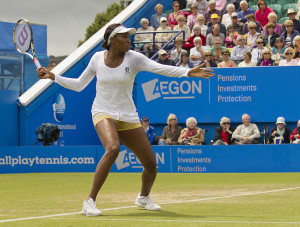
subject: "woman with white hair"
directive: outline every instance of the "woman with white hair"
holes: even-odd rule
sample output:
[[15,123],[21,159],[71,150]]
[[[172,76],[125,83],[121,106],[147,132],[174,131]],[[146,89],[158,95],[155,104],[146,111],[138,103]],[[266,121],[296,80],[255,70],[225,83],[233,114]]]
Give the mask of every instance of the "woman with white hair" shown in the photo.
[[[182,31],[183,29],[184,33],[184,36],[183,33],[181,33],[176,37],[180,37],[184,39],[182,40],[186,40],[191,37],[190,32],[190,28],[186,25],[185,20],[186,22],[186,19],[184,15],[179,15],[177,18],[178,23],[173,29],[173,31]],[[176,33],[173,34],[176,35]]]
[[206,44],[206,36],[202,35],[201,32],[201,28],[198,24],[194,25],[193,30],[193,34],[184,44],[184,48],[187,50],[189,50],[195,46],[194,43],[194,39],[197,37],[201,38],[202,44],[203,45],[205,46]]
[[192,62],[194,66],[198,66],[200,63],[200,62],[204,60],[204,53],[207,49],[207,47],[202,45],[202,41],[200,37],[195,37],[193,41],[193,43],[196,45],[190,51],[190,56],[191,62]]
[[207,26],[206,24],[205,26],[205,18],[201,13],[199,16],[198,14],[196,21],[197,19],[197,23],[193,26],[198,25],[199,25],[201,29],[201,34],[202,34],[206,35],[208,27]]
[[[276,33],[280,35],[282,32],[282,26],[280,24],[276,23],[277,21],[277,15],[273,12],[271,12],[268,16],[269,22],[267,23],[273,23],[275,25],[274,28],[274,33]],[[268,33],[266,26],[265,26],[263,30],[263,36],[267,35]]]
[[167,119],[167,124],[168,124],[164,129],[161,137],[159,141],[158,145],[178,145],[178,139],[182,130],[182,129],[178,124],[177,118],[175,114],[170,114]]
[[215,137],[212,143],[212,145],[228,145],[232,144],[231,137],[232,139],[232,134],[235,130],[235,128],[230,125],[230,119],[226,117],[222,117],[220,121],[220,126],[216,127],[215,130]]
[[197,126],[197,120],[193,117],[191,117],[186,120],[186,124],[187,128],[183,129],[178,139],[178,143],[182,145],[200,145],[203,143],[204,143],[205,138],[204,137],[204,133],[202,129],[198,127]]
[[274,139],[277,138],[278,138],[284,141],[285,144],[289,144],[290,142],[291,129],[287,127],[286,128],[285,118],[283,117],[278,117],[276,122],[276,126],[272,128],[272,129],[270,133],[269,142],[270,144],[274,143]]
[[[153,34],[152,32],[154,31],[153,27],[149,26],[148,27],[149,23],[148,19],[144,18],[142,18],[140,22],[140,23],[142,27],[138,28],[136,32],[136,34],[134,38],[135,48],[136,51],[138,51],[142,50],[148,58],[149,56],[150,58],[150,53],[152,53],[151,49],[153,49],[153,43],[152,45],[153,39]],[[144,32],[142,33],[144,34],[139,34],[139,32]],[[147,33],[143,33],[145,32],[147,32]]]
[[235,6],[232,4],[228,4],[227,7],[227,13],[223,15],[222,20],[222,22],[220,22],[226,26],[226,27],[231,24],[232,24],[231,15],[235,10]]
[[298,60],[297,59],[293,59],[295,55],[295,50],[293,48],[289,47],[285,50],[284,55],[286,59],[280,60],[279,65],[280,66],[296,66],[298,64]]
[[291,143],[296,144],[300,144],[300,120],[298,120],[297,124],[297,128],[295,128],[292,132],[290,136]]

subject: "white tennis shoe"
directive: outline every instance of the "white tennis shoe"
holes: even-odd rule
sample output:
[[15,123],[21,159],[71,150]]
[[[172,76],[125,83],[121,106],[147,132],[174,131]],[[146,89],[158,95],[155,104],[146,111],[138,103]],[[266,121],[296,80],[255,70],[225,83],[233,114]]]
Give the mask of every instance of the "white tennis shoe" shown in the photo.
[[84,201],[82,210],[82,214],[88,216],[101,216],[102,214],[100,210],[96,208],[96,203],[92,198],[88,198],[90,199]]
[[136,199],[136,200],[135,204],[140,207],[144,208],[151,211],[157,211],[161,210],[161,207],[155,203],[152,199],[150,195],[146,196],[140,196],[140,193],[139,193]]

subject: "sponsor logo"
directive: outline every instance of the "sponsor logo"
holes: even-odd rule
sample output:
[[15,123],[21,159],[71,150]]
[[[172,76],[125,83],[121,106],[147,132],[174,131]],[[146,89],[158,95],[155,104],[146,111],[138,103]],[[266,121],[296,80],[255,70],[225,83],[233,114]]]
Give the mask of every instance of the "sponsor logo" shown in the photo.
[[201,94],[202,92],[202,85],[201,80],[197,81],[186,81],[188,80],[180,81],[158,81],[158,79],[153,79],[155,80],[152,80],[142,84],[142,88],[145,96],[146,101],[149,102],[151,101],[162,97],[164,99],[194,99],[196,94]]
[[[120,170],[129,167],[136,169],[134,168],[143,168],[142,164],[141,163],[137,157],[136,158],[135,154],[126,150],[123,150],[122,152],[121,150],[115,162],[116,164],[117,169]],[[165,163],[165,158],[164,153],[155,153],[157,166],[158,165],[164,165]]]
[[24,46],[24,45],[28,38],[29,38],[28,33],[26,29],[26,25],[24,25],[23,28],[20,33],[17,39],[19,44],[22,46]]
[[131,73],[130,72],[130,68],[129,67],[125,67],[125,74]]
[[60,94],[58,94],[55,98],[53,102],[53,106],[52,104],[53,109],[54,119],[58,122],[62,121],[64,118],[65,113],[65,109],[66,109],[64,97]]

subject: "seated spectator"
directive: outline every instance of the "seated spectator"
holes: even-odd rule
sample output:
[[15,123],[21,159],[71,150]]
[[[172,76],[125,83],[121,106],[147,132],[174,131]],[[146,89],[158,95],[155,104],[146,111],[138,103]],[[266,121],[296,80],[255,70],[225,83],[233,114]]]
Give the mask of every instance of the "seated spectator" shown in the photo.
[[261,55],[261,59],[257,62],[257,66],[273,66],[275,65],[275,61],[272,59],[271,58],[271,53],[270,49],[267,48],[263,50]]
[[300,144],[300,120],[298,120],[297,124],[297,128],[295,128],[292,132],[290,136],[290,139],[291,143],[296,144]]
[[276,39],[279,38],[279,34],[278,34],[274,32],[275,24],[274,24],[270,22],[265,26],[265,27],[267,31],[267,34],[262,37],[264,44],[267,48],[271,48],[274,47]]
[[[180,5],[179,9],[182,10],[186,9],[186,7],[187,1],[185,0],[177,0],[177,1],[179,4]],[[172,1],[176,2],[174,0]]]
[[148,138],[151,145],[153,145],[154,144],[156,135],[155,128],[149,125],[149,121],[148,117],[145,116],[141,118],[141,123],[144,130]]
[[178,9],[180,9],[180,5],[178,1],[174,1],[172,5],[173,11],[173,13],[170,13],[168,18],[168,22],[169,24],[167,25],[173,29],[178,23],[177,19],[179,15],[183,15],[185,14]]
[[222,60],[223,62],[222,51],[227,48],[223,46],[221,46],[221,39],[219,37],[215,37],[213,40],[213,45],[210,49],[211,53],[212,53],[213,61],[217,62],[215,63],[220,63]]
[[184,51],[183,47],[182,49],[183,43],[182,38],[178,37],[176,37],[175,42],[175,49],[171,51],[171,60],[173,60],[174,61],[176,65],[181,62],[181,57],[182,51]]
[[213,43],[214,38],[218,37],[222,41],[220,41],[222,46],[224,46],[225,37],[224,34],[220,33],[220,26],[219,24],[215,24],[214,26],[213,24],[213,32],[209,34],[208,35],[206,38],[206,46],[210,47],[214,44]]
[[276,23],[277,19],[277,15],[274,13],[270,13],[268,16],[269,21],[267,25],[264,27],[263,32],[263,36],[268,35],[267,26],[270,22],[271,23],[274,25],[274,29],[273,32],[278,34],[279,36],[282,32],[282,29],[281,24]]
[[[179,31],[183,30],[184,32],[184,34],[182,33],[177,36],[178,37],[184,38],[182,39],[184,40],[188,40],[190,37],[190,29],[185,23],[185,16],[181,15],[180,15],[177,17],[178,23],[173,29],[173,31]],[[177,34],[175,33],[173,33],[173,36]]]
[[227,38],[226,36],[224,43],[225,41],[225,47],[228,48],[232,48],[237,45],[237,40],[238,34],[235,33],[232,25],[228,25],[227,30],[227,34],[228,32]]
[[246,51],[243,53],[243,57],[244,61],[240,62],[238,65],[238,67],[252,67],[256,66],[256,63],[251,61],[251,56],[252,56],[250,51]]
[[[135,50],[139,51],[142,50],[143,50],[146,56],[149,58],[153,51],[153,33],[151,33],[155,30],[150,26],[148,26],[149,22],[148,19],[144,18],[142,18],[140,22],[142,26],[142,27],[137,29],[136,34],[134,38],[135,46]],[[148,33],[139,34],[139,32],[146,32]]]
[[206,35],[207,30],[208,28],[205,24],[205,19],[203,15],[201,14],[197,16],[197,23],[194,25],[199,25],[201,28],[201,34]]
[[163,9],[163,5],[161,4],[157,4],[155,7],[156,14],[155,14],[151,16],[150,24],[156,31],[159,26],[160,28],[161,23],[161,19],[162,17],[167,18],[167,15],[163,13],[162,14]]
[[237,12],[237,13],[241,11],[240,4],[241,0],[228,0],[227,3],[228,4],[233,4],[235,7],[235,12]]
[[271,58],[275,61],[275,65],[279,65],[280,60],[285,59],[284,53],[286,49],[287,48],[283,46],[283,40],[281,38],[277,38],[275,42],[275,44],[273,48],[271,50]]
[[237,67],[236,63],[233,61],[232,61],[229,59],[230,55],[229,51],[228,49],[224,49],[223,51],[222,49],[222,55],[223,61],[218,64],[219,69],[220,68],[233,67]]
[[[292,8],[290,8],[289,10],[288,8],[287,15],[289,17],[289,21],[290,19],[293,23],[293,29],[299,32],[300,34],[300,22],[299,20],[295,18],[295,15],[298,13]],[[282,32],[286,31],[286,29],[283,25],[282,28]]]
[[204,54],[204,60],[199,63],[199,65],[203,65],[203,67],[210,68],[217,67],[217,63],[216,62],[212,60],[212,53],[209,51],[205,51]]
[[193,33],[194,35],[192,36],[185,42],[184,47],[186,50],[189,50],[195,46],[193,41],[196,37],[200,37],[202,42],[202,45],[206,46],[206,38],[205,36],[201,34],[201,28],[200,26],[196,24],[193,28]]
[[201,128],[197,127],[197,122],[195,118],[193,117],[191,117],[186,120],[186,124],[187,128],[185,128],[182,130],[180,135],[178,139],[178,143],[182,145],[200,145],[203,143],[204,143],[205,138],[204,137],[204,133]]
[[247,22],[243,25],[243,29],[242,34],[247,34],[249,32],[248,29],[248,23],[252,21],[255,22],[257,27],[256,30],[259,33],[261,33],[261,29],[262,30],[260,22],[255,20],[255,16],[252,14],[250,14],[246,16],[247,20]]
[[293,41],[294,51],[295,49],[295,54],[294,59],[297,59],[299,62],[300,56],[300,35],[299,35],[295,37]]
[[232,134],[235,130],[235,128],[230,125],[230,119],[226,117],[222,117],[220,122],[220,126],[216,127],[215,130],[215,137],[212,143],[212,145],[230,145],[232,142]]
[[211,19],[211,23],[208,24],[208,28],[206,33],[206,37],[207,36],[214,31],[213,30],[214,25],[218,24],[220,27],[220,34],[221,32],[224,36],[225,38],[226,36],[226,27],[225,25],[220,23],[220,17],[216,14],[212,14]]
[[193,43],[194,41],[195,46],[190,51],[190,56],[191,62],[192,62],[194,66],[198,66],[200,63],[200,62],[204,60],[204,53],[207,49],[207,47],[206,46],[202,46],[202,41],[200,37],[195,37]]
[[204,12],[205,21],[208,22],[206,23],[211,22],[211,15],[214,14],[219,14],[217,15],[221,18],[222,17],[222,13],[218,10],[216,8],[216,2],[215,0],[210,0],[208,3],[208,7],[210,9]]
[[223,13],[226,8],[227,4],[227,0],[216,0],[216,9],[220,11],[221,13],[222,15]]
[[276,123],[277,126],[273,127],[270,133],[269,142],[270,144],[274,144],[273,143],[274,138],[278,138],[283,140],[285,144],[289,144],[290,142],[291,129],[287,127],[286,128],[285,118],[283,117],[278,117]]
[[191,8],[192,13],[187,17],[187,27],[188,25],[191,31],[193,27],[197,22],[197,16],[199,15],[198,10],[198,8],[196,4],[193,4]]
[[267,7],[266,1],[264,0],[258,0],[257,4],[258,6],[258,8],[255,13],[255,19],[261,23],[261,27],[263,28],[269,21],[268,19],[268,15],[272,12],[274,13],[274,12],[271,8]]
[[243,31],[243,27],[244,25],[243,23],[238,21],[238,14],[234,12],[233,14],[232,12],[231,18],[232,22],[231,23],[233,27],[233,30],[240,35],[241,35]]
[[240,2],[240,5],[241,11],[239,11],[238,16],[238,21],[244,23],[248,22],[247,21],[247,20],[246,16],[250,14],[253,14],[254,16],[255,13],[253,9],[249,8],[248,3],[248,2],[244,0]]
[[232,140],[233,144],[257,144],[259,143],[260,133],[258,128],[256,124],[250,123],[250,116],[247,114],[243,114],[242,119],[243,124],[239,125],[233,133],[232,136]]
[[286,20],[284,23],[285,30],[280,36],[280,38],[282,38],[284,46],[287,47],[293,47],[293,40],[298,34],[299,36],[299,32],[293,29],[293,22],[290,20]]
[[[208,4],[207,0],[196,0],[193,2],[197,5],[199,14],[204,15],[204,12],[206,12],[208,8]],[[203,33],[201,34],[205,34],[207,33]]]
[[177,64],[178,67],[189,68],[194,68],[193,62],[192,64],[189,59],[189,55],[187,51],[183,50],[185,51],[182,51],[181,56],[181,62]]
[[262,39],[260,38],[256,40],[256,44],[257,48],[254,48],[252,51],[252,56],[251,61],[256,63],[260,61],[262,56],[262,51],[265,49],[263,45],[264,43]]
[[292,48],[290,47],[285,50],[284,55],[286,59],[280,60],[279,65],[280,66],[296,66],[298,64],[298,60],[297,59],[293,59],[295,55],[295,50]]
[[227,7],[227,13],[223,15],[222,20],[222,22],[220,22],[226,26],[226,27],[232,23],[232,19],[231,18],[232,14],[235,10],[235,8],[233,4],[228,4]]
[[[231,55],[231,60],[235,61],[236,63],[237,64],[238,64],[243,61],[244,57],[243,55],[245,51],[249,51],[251,54],[251,48],[249,46],[245,45],[245,37],[243,35],[239,35],[237,38],[237,41],[238,45],[232,48]],[[251,57],[250,58],[251,60]]]
[[[155,40],[156,38],[156,45],[160,48],[171,39],[172,39],[173,35],[173,33],[156,33]],[[157,28],[157,32],[169,32],[173,30],[171,28],[167,26],[167,21],[166,17],[161,17],[160,22],[161,26]]]
[[164,65],[171,65],[175,66],[176,65],[174,61],[168,58],[166,50],[162,49],[161,48],[158,52],[158,58],[156,59],[156,63],[157,62]]
[[256,31],[256,23],[253,22],[249,22],[248,25],[248,29],[249,31],[246,35],[245,33],[246,44],[252,49],[257,47],[256,45],[256,41],[258,38],[262,38],[261,34],[257,32]]
[[167,123],[168,124],[164,129],[162,135],[159,141],[158,145],[178,145],[178,139],[182,130],[182,128],[181,127],[177,125],[177,118],[175,114],[171,114],[168,116]]

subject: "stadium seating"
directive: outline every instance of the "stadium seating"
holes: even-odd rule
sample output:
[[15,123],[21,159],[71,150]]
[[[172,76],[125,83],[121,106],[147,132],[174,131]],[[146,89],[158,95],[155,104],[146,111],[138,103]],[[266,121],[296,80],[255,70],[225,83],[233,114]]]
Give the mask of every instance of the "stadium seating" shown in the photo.
[[249,7],[255,11],[259,8],[258,7],[257,5],[251,5],[253,6]]
[[281,24],[283,24],[287,19],[288,21],[289,17],[284,17],[280,18],[278,23]]
[[298,11],[297,6],[297,4],[295,3],[291,3],[293,4],[287,4],[283,7],[282,12],[282,16],[280,17],[286,17],[287,15],[287,13],[288,9],[292,8],[296,11]]
[[281,5],[277,4],[273,4],[268,6],[269,7],[276,13],[277,17],[277,18],[281,18],[282,12],[281,11],[281,7],[282,9]]
[[290,2],[290,0],[275,0],[275,4],[280,4],[282,8],[282,10],[284,6],[293,2]]

